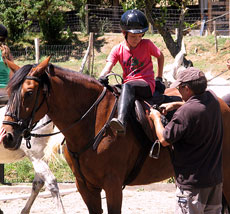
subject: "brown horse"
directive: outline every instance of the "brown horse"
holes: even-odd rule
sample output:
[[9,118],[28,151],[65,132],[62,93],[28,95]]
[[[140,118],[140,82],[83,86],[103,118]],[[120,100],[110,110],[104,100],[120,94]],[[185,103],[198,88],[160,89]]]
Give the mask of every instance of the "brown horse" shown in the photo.
[[[137,176],[129,182],[126,182],[135,167],[142,147],[136,136],[133,125],[129,122],[125,136],[118,136],[115,131],[108,126],[108,121],[111,117],[111,113],[116,102],[116,98],[110,91],[105,89],[96,79],[80,73],[61,68],[48,63],[50,58],[48,58],[36,66],[29,65],[21,67],[21,72],[17,72],[20,76],[14,76],[9,85],[9,108],[5,118],[4,126],[7,131],[7,136],[3,139],[4,146],[10,149],[15,149],[19,147],[22,137],[29,138],[32,126],[46,114],[50,117],[56,126],[62,131],[66,138],[67,146],[65,153],[66,159],[72,170],[76,178],[76,185],[84,201],[88,208],[90,214],[94,213],[98,214],[102,213],[101,198],[101,191],[104,190],[106,194],[108,213],[113,214],[121,213],[122,199],[122,188],[124,184],[133,185],[149,184],[155,182],[159,182],[174,175],[173,170],[168,149],[162,147],[159,159],[154,159],[147,156],[141,169]],[[229,160],[230,146],[230,132],[226,131],[230,120],[230,108],[220,99],[220,103],[223,115],[225,131],[223,152],[224,156],[224,194],[230,204],[230,184],[229,180],[230,170]],[[95,141],[100,143],[95,145]]]

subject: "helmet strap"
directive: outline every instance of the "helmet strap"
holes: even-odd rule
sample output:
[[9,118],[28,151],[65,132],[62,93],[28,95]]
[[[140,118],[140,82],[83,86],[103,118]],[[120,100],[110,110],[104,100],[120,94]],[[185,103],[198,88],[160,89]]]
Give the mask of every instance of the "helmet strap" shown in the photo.
[[128,32],[125,32],[125,39],[127,42],[128,36]]

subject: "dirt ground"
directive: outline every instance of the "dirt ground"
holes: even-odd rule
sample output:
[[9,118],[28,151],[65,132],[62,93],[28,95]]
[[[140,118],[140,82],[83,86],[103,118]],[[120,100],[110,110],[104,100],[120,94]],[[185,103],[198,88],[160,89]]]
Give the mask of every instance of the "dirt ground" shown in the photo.
[[[123,191],[123,199],[122,214],[174,214],[175,194],[175,184],[159,183],[151,184],[151,185],[129,187],[127,186]],[[0,207],[5,214],[19,214],[22,209],[26,203],[26,199],[3,200],[3,198],[6,198],[10,196],[21,196],[31,192],[31,187],[20,184],[21,185],[9,186],[0,186]],[[60,192],[68,189],[73,191],[67,194],[63,193],[62,198],[63,203],[65,208],[66,214],[74,214],[79,213],[84,214],[89,213],[79,193],[75,188],[75,184],[59,184]],[[35,201],[30,213],[33,214],[50,214],[57,213],[54,201],[50,196],[43,197],[38,197]],[[107,213],[105,194],[102,191],[102,204],[104,212],[102,213]]]

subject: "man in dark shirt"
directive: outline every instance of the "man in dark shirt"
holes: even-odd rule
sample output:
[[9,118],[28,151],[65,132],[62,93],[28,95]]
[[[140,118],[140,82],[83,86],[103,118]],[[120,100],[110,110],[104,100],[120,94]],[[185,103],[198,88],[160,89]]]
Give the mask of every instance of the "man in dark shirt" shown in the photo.
[[203,72],[196,68],[192,67],[180,72],[177,80],[170,87],[178,89],[184,102],[177,102],[162,105],[163,115],[172,110],[177,109],[171,121],[163,128],[160,117],[161,113],[155,109],[151,109],[150,116],[154,123],[157,136],[163,146],[172,145],[173,155],[172,162],[174,167],[177,187],[176,193],[177,199],[175,214],[180,214],[184,213],[193,214],[202,214],[206,213],[213,214],[220,214],[222,206],[222,147],[223,129],[221,112],[218,100],[214,93],[210,91],[206,91],[207,84],[207,80]]

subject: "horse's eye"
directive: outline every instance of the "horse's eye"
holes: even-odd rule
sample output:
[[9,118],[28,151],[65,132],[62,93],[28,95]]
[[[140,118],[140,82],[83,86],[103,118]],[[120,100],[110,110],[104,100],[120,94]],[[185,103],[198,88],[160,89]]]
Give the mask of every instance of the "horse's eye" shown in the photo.
[[26,94],[26,96],[31,97],[33,95],[33,91],[27,91]]

